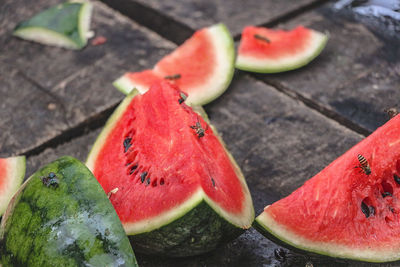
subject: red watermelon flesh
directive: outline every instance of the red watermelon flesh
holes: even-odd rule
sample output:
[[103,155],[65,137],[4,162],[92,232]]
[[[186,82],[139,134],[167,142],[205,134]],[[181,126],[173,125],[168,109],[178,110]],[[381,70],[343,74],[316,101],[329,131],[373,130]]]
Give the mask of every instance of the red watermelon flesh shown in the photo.
[[[305,49],[311,36],[311,31],[301,26],[299,26],[291,31],[280,30],[276,30],[265,28],[249,26],[244,29],[242,35],[242,41],[238,51],[242,55],[256,56],[262,59],[263,58],[278,59],[284,56],[290,56],[295,55]],[[261,38],[259,39],[255,38],[255,35],[267,38],[269,42]]]
[[317,56],[323,49],[327,41],[327,36],[314,30],[299,26],[292,30],[288,31],[271,29],[263,27],[248,26],[244,28],[238,50],[238,55],[236,63],[236,67],[244,70],[265,73],[271,73],[285,71],[295,69],[305,65]]
[[[110,199],[128,233],[135,224],[152,219],[172,210],[177,209],[195,195],[204,194],[204,197],[214,203],[225,213],[249,221],[243,214],[248,214],[250,200],[247,187],[241,177],[240,171],[232,163],[229,155],[207,122],[182,101],[182,96],[178,88],[164,81],[153,85],[149,91],[142,95],[136,95],[127,102],[123,112],[104,138],[100,136],[88,158],[88,165],[107,193],[118,187],[117,193],[111,195]],[[200,132],[204,129],[204,135]]]
[[0,217],[4,213],[8,204],[12,197],[18,189],[22,182],[25,174],[25,157],[22,156],[18,157],[0,158]]
[[170,54],[166,56],[157,63],[152,70],[147,70],[140,72],[124,74],[134,81],[142,86],[145,92],[156,80],[167,80],[172,83],[178,85],[185,93],[192,93],[197,90],[202,90],[198,86],[204,84],[204,80],[208,80],[213,73],[214,73],[217,66],[216,57],[209,31],[207,29],[203,29],[196,32],[191,38],[187,40],[180,46]]
[[396,116],[376,131],[333,162],[323,170],[287,197],[265,208],[264,212],[256,219],[257,223],[265,230],[282,241],[299,248],[337,257],[351,258],[359,260],[374,261],[391,261],[400,259],[400,116]]
[[157,80],[166,80],[180,87],[188,96],[187,104],[192,104],[196,105],[205,104],[216,98],[225,91],[231,80],[234,68],[234,54],[233,41],[226,27],[222,24],[218,24],[213,26],[196,31],[191,38],[187,40],[170,54],[161,59],[154,67],[153,69],[140,72],[128,72],[113,83],[116,87],[126,94],[136,88],[142,93],[146,92],[149,88],[151,84]]

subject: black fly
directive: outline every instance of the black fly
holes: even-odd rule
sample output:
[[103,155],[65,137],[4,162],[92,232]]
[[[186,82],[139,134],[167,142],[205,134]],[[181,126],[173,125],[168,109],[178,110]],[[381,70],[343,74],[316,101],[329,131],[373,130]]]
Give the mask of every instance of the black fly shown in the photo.
[[47,177],[41,177],[41,180],[43,184],[47,187],[51,187],[56,188],[59,186],[59,181],[56,177],[55,173],[51,171]]
[[181,104],[186,100],[187,96],[185,93],[181,92],[180,93],[180,97],[178,101],[179,104]]
[[171,80],[176,80],[181,78],[181,74],[175,74],[171,75],[168,75],[164,77],[164,79]]
[[258,34],[255,34],[254,37],[256,39],[263,41],[267,43],[270,43],[271,42],[269,38],[268,40],[268,38]]
[[199,138],[204,137],[205,133],[205,132],[208,128],[208,125],[206,129],[203,128],[199,120],[197,120],[196,124],[192,126],[189,127],[192,129],[194,129],[198,137]]

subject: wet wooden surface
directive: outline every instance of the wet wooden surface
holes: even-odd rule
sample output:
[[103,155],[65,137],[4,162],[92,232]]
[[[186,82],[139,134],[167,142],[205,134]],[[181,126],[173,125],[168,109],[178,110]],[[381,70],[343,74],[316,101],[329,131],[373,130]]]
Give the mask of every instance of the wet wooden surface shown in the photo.
[[[237,71],[230,87],[220,98],[204,107],[245,174],[253,199],[257,215],[267,205],[287,195],[360,140],[387,120],[383,108],[399,105],[400,64],[396,57],[399,45],[381,38],[364,25],[335,13],[329,4],[320,5],[321,1],[249,1],[246,6],[229,4],[222,1],[152,1],[132,0],[104,1],[127,16],[95,0],[92,28],[97,36],[105,36],[108,42],[99,46],[88,46],[81,51],[72,51],[39,45],[11,37],[10,33],[18,22],[57,2],[56,0],[39,0],[32,6],[21,0],[9,1],[0,6],[0,156],[28,154],[27,174],[62,155],[72,155],[83,161],[102,126],[115,107],[124,96],[112,87],[112,81],[128,70],[134,71],[150,67],[196,29],[217,22],[225,22],[236,36],[244,25],[250,24],[278,26],[290,28],[300,23],[331,34],[328,46],[318,58],[304,68],[282,74],[258,75]],[[168,259],[137,255],[140,266],[304,266],[309,260],[316,266],[371,266],[367,264],[355,263],[296,254],[286,250],[285,259],[277,258],[274,253],[279,247],[252,229],[234,241],[208,254],[184,259]],[[138,18],[138,11],[131,11],[135,6],[149,18]]]

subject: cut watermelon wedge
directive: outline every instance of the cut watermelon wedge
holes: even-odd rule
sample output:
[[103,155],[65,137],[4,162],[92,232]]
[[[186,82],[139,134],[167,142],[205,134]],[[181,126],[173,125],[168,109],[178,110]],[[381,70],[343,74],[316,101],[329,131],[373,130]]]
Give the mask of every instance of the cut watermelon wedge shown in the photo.
[[327,42],[328,36],[317,31],[300,26],[290,31],[268,29],[268,28],[248,26],[243,31],[238,51],[238,55],[236,63],[236,68],[247,71],[263,73],[274,73],[287,71],[299,68],[307,64],[321,53]]
[[396,116],[332,163],[289,196],[265,208],[263,213],[256,218],[255,227],[267,236],[284,244],[300,249],[335,257],[374,262],[383,262],[400,260],[400,116]]
[[4,213],[6,209],[8,204],[15,193],[16,193],[24,178],[25,172],[25,157],[21,156],[20,157],[0,158],[0,217]]
[[214,128],[182,101],[182,95],[175,86],[163,81],[153,85],[149,91],[141,95],[135,90],[124,100],[108,121],[106,126],[98,138],[87,160],[87,164],[106,192],[114,192],[109,196],[127,232],[133,241],[135,250],[150,254],[164,254],[170,256],[187,256],[203,253],[213,249],[220,244],[228,241],[252,225],[254,214],[251,197],[242,173],[232,157],[226,150]]
[[185,104],[192,105],[204,105],[219,97],[226,90],[230,83],[234,72],[234,64],[235,54],[233,40],[227,28],[222,24],[218,24],[213,26],[197,31],[191,38],[187,40],[173,52],[162,59],[157,63],[153,69],[134,73],[126,73],[112,84],[122,92],[128,94],[135,88],[142,93],[146,92],[154,81],[159,80],[166,80],[179,86],[189,96]]
[[36,15],[27,21],[23,22],[16,27],[13,34],[23,39],[37,42],[43,44],[57,46],[72,49],[82,49],[87,43],[87,39],[91,36],[91,32],[89,32],[90,21],[92,9],[92,5],[88,2],[84,1],[71,1],[47,9]]

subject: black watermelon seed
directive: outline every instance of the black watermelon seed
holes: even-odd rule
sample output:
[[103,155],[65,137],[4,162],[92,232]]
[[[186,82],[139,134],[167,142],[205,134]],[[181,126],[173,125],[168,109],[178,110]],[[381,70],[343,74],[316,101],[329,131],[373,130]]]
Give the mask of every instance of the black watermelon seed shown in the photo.
[[147,172],[144,172],[140,175],[141,179],[142,184],[144,182],[147,175]]
[[123,141],[124,150],[125,154],[131,146],[132,145],[131,142],[132,138],[128,137],[124,139],[126,140]]
[[131,174],[137,169],[138,165],[137,164],[133,166],[130,168],[130,173],[128,174]]
[[56,176],[54,172],[50,172],[48,176],[50,178],[55,178]]
[[389,206],[389,210],[393,213],[394,213],[394,209],[393,208]]
[[400,177],[395,174],[393,176],[396,183],[400,185]]
[[372,206],[367,207],[369,208],[369,211],[371,215],[375,215],[375,208]]
[[384,192],[382,195],[383,199],[384,198],[388,196],[392,197],[392,194],[388,192]]
[[164,179],[162,179],[164,178],[160,179],[160,185],[164,185]]
[[284,261],[286,257],[286,253],[285,250],[281,249],[283,248],[279,248],[274,250],[274,255],[276,259],[280,261]]
[[214,188],[215,186],[215,182],[213,178],[211,176],[211,181]]
[[146,185],[145,183],[146,186],[150,185],[151,180],[149,179],[151,178],[147,178],[146,181]]
[[361,209],[364,214],[365,214],[365,215],[367,219],[370,215],[370,210],[368,206],[363,202],[361,204]]

